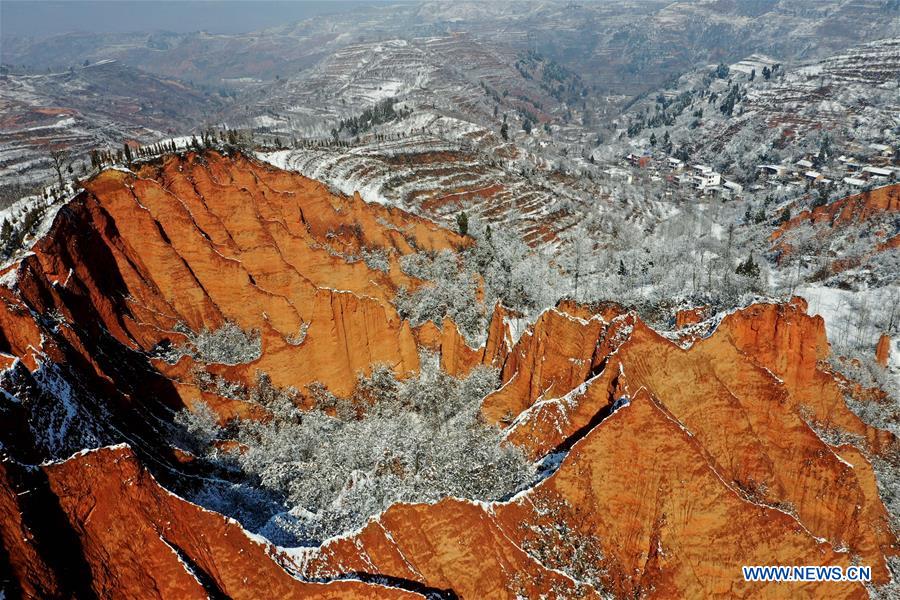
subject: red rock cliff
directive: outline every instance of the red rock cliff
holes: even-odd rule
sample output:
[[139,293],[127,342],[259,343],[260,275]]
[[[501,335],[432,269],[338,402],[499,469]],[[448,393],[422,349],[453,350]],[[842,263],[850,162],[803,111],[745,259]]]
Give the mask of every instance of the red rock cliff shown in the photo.
[[[804,303],[758,304],[727,314],[708,336],[672,342],[617,304],[586,306],[567,301],[545,311],[519,335],[518,316],[496,306],[484,346],[471,349],[451,322],[412,329],[389,303],[397,287],[422,285],[399,271],[398,257],[414,250],[462,249],[469,241],[404,213],[332,194],[319,183],[242,158],[211,153],[170,158],[132,173],[108,170],[86,184],[84,193],[61,210],[49,234],[15,268],[16,282],[0,289],[0,385],[5,393],[0,474],[0,533],[11,582],[27,597],[185,597],[466,598],[597,597],[604,591],[619,597],[865,598],[868,592],[857,583],[744,583],[739,567],[749,564],[870,565],[876,585],[890,580],[886,560],[900,551],[869,460],[892,460],[898,450],[896,437],[862,422],[844,403],[843,384],[824,367],[829,351],[822,319],[806,315]],[[482,415],[533,460],[545,460],[540,480],[505,501],[488,503],[449,498],[435,504],[395,505],[360,529],[299,554],[283,552],[247,534],[238,524],[167,492],[167,481],[203,475],[173,454],[161,423],[176,409],[202,398],[224,415],[256,409],[217,395],[197,382],[198,368],[243,384],[265,371],[278,386],[302,387],[317,380],[339,395],[351,391],[358,372],[384,362],[401,374],[417,368],[420,346],[439,351],[445,371],[463,375],[479,363],[499,368],[503,385],[483,399]],[[261,356],[246,365],[206,365],[185,357],[173,366],[149,354],[161,344],[184,341],[174,326],[215,329],[227,321],[260,333]],[[130,442],[45,463],[73,445],[88,448],[109,437]],[[358,259],[364,250],[380,252],[387,270]]]

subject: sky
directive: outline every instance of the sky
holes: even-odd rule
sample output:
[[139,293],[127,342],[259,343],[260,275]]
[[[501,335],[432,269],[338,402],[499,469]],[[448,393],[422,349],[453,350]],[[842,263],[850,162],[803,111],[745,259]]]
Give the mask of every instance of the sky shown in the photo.
[[383,0],[179,0],[0,0],[0,35],[39,37],[75,31],[105,33],[166,30],[181,33],[203,30],[212,33],[239,33],[253,31],[300,20],[322,14],[351,11]]

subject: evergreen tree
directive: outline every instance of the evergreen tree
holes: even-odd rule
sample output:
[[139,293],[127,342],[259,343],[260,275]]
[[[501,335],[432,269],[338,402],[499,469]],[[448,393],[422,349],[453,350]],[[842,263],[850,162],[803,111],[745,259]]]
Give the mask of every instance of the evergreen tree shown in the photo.
[[458,214],[456,218],[459,232],[463,236],[467,235],[468,229],[468,217],[466,212],[463,211]]
[[781,224],[785,223],[791,219],[791,212],[789,207],[785,207],[778,219],[777,224]]
[[752,251],[746,261],[739,264],[735,271],[737,274],[754,279],[758,278],[760,274],[760,269],[756,262],[754,261]]
[[11,224],[8,220],[4,220],[2,226],[0,229],[0,242],[4,247],[8,244],[12,237],[13,233],[13,228]]

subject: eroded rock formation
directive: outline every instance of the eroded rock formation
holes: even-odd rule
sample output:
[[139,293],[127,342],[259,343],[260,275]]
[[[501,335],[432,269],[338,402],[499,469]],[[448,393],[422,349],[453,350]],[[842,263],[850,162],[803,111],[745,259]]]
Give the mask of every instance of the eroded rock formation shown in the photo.
[[[425,285],[402,272],[398,257],[417,250],[461,250],[471,241],[402,212],[333,194],[319,183],[235,155],[177,155],[131,172],[108,170],[85,184],[85,191],[60,211],[51,230],[22,261],[8,268],[0,292],[0,328],[3,460],[0,464],[0,532],[12,590],[28,597],[262,597],[393,598],[637,597],[864,598],[867,590],[859,583],[768,584],[743,582],[742,564],[871,565],[875,585],[890,581],[887,560],[900,554],[896,532],[879,494],[871,462],[896,460],[897,439],[861,421],[843,402],[847,384],[824,366],[829,350],[822,318],[807,316],[805,302],[751,305],[679,333],[659,333],[622,305],[561,302],[530,323],[499,305],[494,308],[485,344],[472,349],[451,321],[411,328],[390,302],[398,288]],[[539,480],[506,500],[489,503],[451,498],[432,504],[397,504],[357,531],[302,551],[275,548],[224,517],[167,492],[169,482],[205,475],[167,437],[173,410],[205,400],[224,422],[235,414],[265,419],[263,409],[209,385],[210,378],[248,386],[263,372],[278,386],[304,387],[316,381],[344,396],[373,364],[387,364],[400,376],[417,369],[420,348],[439,352],[443,370],[460,376],[483,364],[499,369],[502,384],[481,402],[484,420],[504,429],[505,438],[542,466]],[[185,343],[189,332],[217,329],[227,322],[259,334],[259,355],[234,365],[188,356],[166,360],[165,349]],[[679,319],[679,329],[707,315],[698,312]]]

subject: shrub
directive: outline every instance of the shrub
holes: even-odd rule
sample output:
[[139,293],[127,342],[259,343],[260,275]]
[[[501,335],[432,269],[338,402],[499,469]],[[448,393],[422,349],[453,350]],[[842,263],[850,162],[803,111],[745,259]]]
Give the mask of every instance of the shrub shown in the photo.
[[208,451],[212,442],[221,434],[221,429],[218,423],[215,412],[204,401],[199,401],[190,409],[185,409],[175,414],[175,423],[183,428],[185,435],[182,440],[189,450],[195,453],[201,454]]
[[223,326],[215,330],[204,329],[197,333],[193,332],[183,324],[176,325],[175,330],[187,338],[185,345],[158,349],[156,355],[172,364],[176,363],[184,356],[190,356],[200,362],[233,365],[249,363],[259,358],[262,350],[259,332],[254,331],[246,332],[232,322],[226,322]]
[[[231,436],[244,447],[224,457],[210,453],[209,459],[244,476],[248,490],[259,489],[282,499],[282,508],[270,514],[260,532],[278,543],[315,542],[354,528],[397,502],[432,502],[446,496],[489,500],[501,498],[517,490],[534,476],[532,467],[517,449],[504,444],[500,430],[481,421],[480,400],[498,385],[497,371],[481,367],[462,380],[441,372],[434,357],[425,357],[419,375],[401,382],[386,367],[375,368],[369,377],[360,376],[352,398],[338,399],[319,385],[310,391],[317,406],[306,413],[295,407],[296,391],[275,389],[263,375],[249,397],[273,413],[269,421],[238,420],[230,425]],[[179,415],[188,432],[197,432],[200,444],[211,436],[207,421]],[[233,505],[219,508],[230,514],[240,514],[239,494]],[[198,498],[210,490],[195,492]]]

